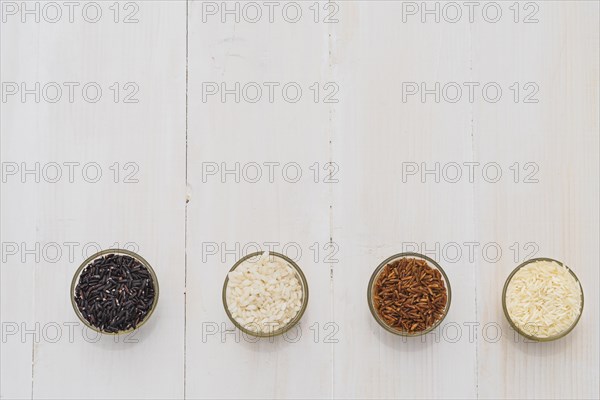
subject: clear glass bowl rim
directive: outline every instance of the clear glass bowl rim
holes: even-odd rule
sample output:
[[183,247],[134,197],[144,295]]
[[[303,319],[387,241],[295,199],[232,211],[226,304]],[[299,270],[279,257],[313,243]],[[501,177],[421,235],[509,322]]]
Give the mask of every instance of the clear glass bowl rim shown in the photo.
[[[107,249],[98,252],[87,258],[78,268],[75,272],[71,282],[70,295],[72,305],[75,312],[78,317],[85,326],[94,331],[107,335],[121,335],[130,333],[144,325],[150,318],[154,311],[158,303],[159,297],[159,286],[157,277],[154,270],[146,260],[137,253],[123,249]],[[147,268],[152,278],[155,292],[155,297],[153,305],[148,313],[142,321],[135,327],[124,331],[114,332],[106,332],[90,324],[82,315],[75,301],[75,290],[81,273],[86,266],[96,259],[109,254],[113,254],[126,255],[136,259]]]
[[[520,264],[510,273],[505,282],[502,293],[502,306],[505,317],[512,328],[524,337],[530,340],[538,342],[547,342],[556,340],[566,336],[573,330],[578,323],[583,312],[584,304],[584,292],[580,281],[575,273],[564,263],[555,259],[543,257],[527,260]],[[523,267],[531,263],[540,261],[548,261],[555,262],[567,269],[579,285],[581,294],[581,305],[579,315],[570,327],[566,330],[556,335],[544,338],[536,337],[528,334],[516,326],[516,324],[511,319],[506,306],[506,293],[510,282],[514,275]]]
[[[369,281],[367,292],[367,301],[372,315],[379,324],[381,326],[389,332],[400,336],[411,337],[416,337],[424,335],[432,331],[439,326],[446,317],[450,309],[452,293],[451,288],[450,281],[444,270],[436,261],[429,257],[419,253],[411,252],[403,252],[391,256],[380,263],[374,271]],[[373,286],[380,272],[387,264],[401,258],[419,258],[424,260],[431,264],[440,271],[445,282],[447,293],[447,301],[445,311],[441,318],[429,328],[423,331],[411,334],[398,330],[387,325],[379,316],[373,304]]]
[[285,255],[275,252],[270,251],[269,255],[281,258],[292,266],[300,279],[303,290],[303,299],[301,307],[296,316],[284,326],[272,332],[268,333],[253,332],[243,327],[234,319],[229,310],[226,298],[226,291],[229,280],[228,276],[230,272],[234,271],[237,267],[250,258],[262,255],[265,251],[260,251],[251,253],[239,259],[228,272],[225,278],[222,291],[222,299],[224,308],[227,315],[236,328],[248,335],[256,337],[273,337],[281,335],[288,331],[299,322],[306,310],[308,303],[309,292],[307,280],[301,268],[295,262]]

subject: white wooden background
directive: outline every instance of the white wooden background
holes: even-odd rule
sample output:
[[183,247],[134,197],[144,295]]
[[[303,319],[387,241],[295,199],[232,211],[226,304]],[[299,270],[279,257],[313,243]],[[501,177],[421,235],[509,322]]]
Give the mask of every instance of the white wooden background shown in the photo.
[[[203,1],[137,1],[139,23],[114,23],[111,2],[99,2],[104,13],[98,24],[87,23],[76,13],[74,22],[40,23],[9,15],[1,23],[1,82],[98,82],[104,90],[101,102],[89,103],[76,95],[74,102],[21,101],[16,95],[1,103],[1,159],[3,164],[98,163],[104,173],[99,183],[87,183],[80,175],[54,183],[8,175],[1,186],[1,398],[599,398],[598,250],[599,234],[599,7],[596,1],[538,1],[537,24],[521,22],[532,9],[522,1],[519,23],[513,22],[512,2],[500,2],[504,14],[498,24],[484,21],[479,6],[470,24],[465,6],[461,22],[421,22],[419,15],[402,20],[403,1],[338,1],[337,23],[322,23],[326,12],[335,9],[320,2],[320,22],[314,23],[313,2],[300,2],[304,14],[297,24],[284,21],[281,2],[270,24],[267,7],[261,4],[263,18],[257,23],[205,14]],[[86,340],[81,325],[74,326],[72,341],[67,324],[77,322],[68,295],[70,280],[89,242],[105,247],[132,242],[156,269],[160,282],[160,302],[153,319],[132,338]],[[276,250],[301,248],[299,262],[310,282],[310,302],[299,329],[288,337],[252,342],[236,333],[223,310],[220,291],[228,268],[256,242],[264,249],[272,241]],[[443,264],[452,282],[452,306],[443,329],[422,339],[403,339],[385,332],[373,321],[366,304],[366,283],[377,264],[393,253],[413,249],[415,243]],[[563,259],[580,276],[586,296],[584,313],[578,327],[565,339],[537,345],[516,339],[502,315],[500,293],[507,274],[528,255],[528,242],[538,247],[536,255]],[[499,82],[505,93],[498,103],[483,101],[479,90],[475,102],[402,100],[402,83]],[[203,102],[203,83],[298,82],[304,94],[298,103],[285,102],[276,88],[274,102],[222,101],[216,95]],[[434,182],[432,176],[402,178],[402,163],[499,163],[504,174],[498,183],[487,183],[477,168],[474,182]],[[272,184],[265,166],[259,183],[205,174],[209,166],[233,168],[279,161]],[[137,104],[114,103],[109,87],[115,82],[138,84]],[[535,82],[539,87],[536,104],[514,103],[509,85]],[[136,162],[138,183],[114,182],[112,163]],[[289,183],[281,176],[281,164],[298,163],[303,175],[298,183]],[[537,183],[523,183],[523,164],[538,164]],[[323,103],[327,82],[338,84],[337,103]],[[338,165],[337,183],[324,183],[328,161]],[[503,250],[498,260],[483,256],[482,247],[491,243]],[[455,244],[464,252],[458,262],[441,250]],[[41,250],[55,245],[63,252],[57,259]],[[317,104],[309,87],[316,81],[322,90]],[[509,167],[519,161],[521,173],[517,184]],[[477,243],[473,259],[464,243]],[[133,9],[120,2],[121,18]],[[72,258],[65,243],[75,243]],[[314,183],[315,162],[321,172]],[[515,260],[514,242],[521,251]]]

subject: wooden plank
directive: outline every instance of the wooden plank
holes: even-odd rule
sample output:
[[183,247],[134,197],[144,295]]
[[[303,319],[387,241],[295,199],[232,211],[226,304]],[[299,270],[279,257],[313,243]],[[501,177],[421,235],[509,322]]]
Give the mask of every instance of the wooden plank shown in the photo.
[[[3,297],[3,305],[12,311],[6,317],[17,318],[19,310],[25,311],[23,321],[40,323],[40,341],[33,345],[33,372],[31,352],[33,337],[28,337],[23,354],[8,353],[8,358],[3,360],[3,396],[54,398],[181,398],[183,394],[184,271],[185,143],[185,3],[138,2],[137,23],[115,23],[109,3],[99,3],[103,16],[98,23],[87,23],[77,13],[72,24],[66,18],[56,23],[23,23],[12,21],[3,25],[2,81],[34,83],[78,82],[72,104],[65,93],[57,103],[51,103],[43,91],[38,104],[30,94],[22,104],[19,99],[7,103],[7,114],[2,116],[3,161],[32,164],[39,162],[43,171],[48,163],[56,162],[63,168],[62,180],[51,184],[43,173],[40,183],[13,179],[3,187],[3,241],[25,242],[27,246],[57,244],[63,255],[55,261],[43,252],[39,263],[31,257],[22,265],[3,266],[2,287],[4,297],[22,291],[13,299]],[[81,325],[75,326],[72,341],[67,323],[78,322],[69,300],[71,277],[77,267],[96,246],[104,248],[131,243],[154,267],[159,277],[161,295],[157,310],[148,324],[126,344],[121,337],[116,344],[111,336],[94,343],[84,338]],[[96,103],[82,97],[81,90],[89,81],[102,88],[102,96]],[[71,184],[64,162],[77,162]],[[120,3],[120,21],[134,10]],[[116,101],[110,88],[117,81],[121,96]],[[71,243],[75,253],[71,261],[66,243]],[[9,306],[5,301],[19,301],[27,296],[20,305]],[[84,169],[85,163],[98,163],[95,167]],[[98,167],[103,174],[94,184]],[[128,94],[138,102],[126,103]]]
[[[302,3],[302,15],[296,24],[283,19],[281,6],[274,11],[272,24],[268,18],[268,10],[261,5],[262,19],[254,23],[242,18],[238,24],[231,15],[223,17],[221,5],[216,15],[209,14],[201,2],[191,2],[189,14],[189,86],[188,179],[193,197],[188,205],[187,270],[187,290],[186,395],[190,398],[321,398],[331,396],[331,344],[323,343],[323,324],[331,321],[329,269],[323,248],[329,240],[329,184],[325,183],[326,164],[329,160],[328,146],[329,104],[323,104],[324,85],[328,80],[328,43],[326,26],[312,21],[308,3]],[[257,249],[264,250],[270,248],[296,259],[307,276],[310,290],[309,305],[298,330],[293,330],[287,338],[264,339],[254,344],[250,338],[237,337],[233,325],[227,318],[221,299],[222,285],[228,271],[238,258]],[[231,91],[237,82],[241,85],[239,103],[231,93],[221,100],[222,83]],[[321,90],[317,103],[310,88],[316,81]],[[213,84],[218,86],[219,94],[208,95],[208,88]],[[272,102],[269,98],[268,82],[274,82]],[[302,97],[295,102],[295,88],[302,88]],[[321,337],[315,340],[316,323],[320,324]],[[256,87],[261,88],[262,96],[254,102],[257,97]],[[282,91],[287,84],[290,89],[285,95]],[[321,250],[317,255],[315,241]],[[296,15],[289,9],[289,17]]]
[[[35,263],[35,254],[24,257],[26,262],[22,261],[23,251],[33,247],[36,242],[35,221],[37,217],[36,213],[25,211],[35,209],[36,197],[30,188],[29,194],[20,183],[20,176],[11,181],[8,176],[0,180],[0,210],[1,218],[0,235],[2,243],[2,255],[0,273],[1,296],[0,311],[3,338],[0,343],[0,398],[31,398],[32,380],[33,337],[23,333],[35,327],[33,287]],[[32,140],[19,132],[27,131],[27,126],[32,121],[28,119],[21,121],[17,116],[17,112],[22,106],[20,102],[9,102],[1,101],[0,106],[0,159],[3,164],[8,161],[18,160],[27,156],[28,147],[32,144]],[[16,77],[19,70],[19,64],[6,61],[12,59],[19,49],[18,40],[9,40],[13,36],[23,37],[28,29],[21,23],[1,23],[0,28],[0,74],[2,82],[9,80],[4,77]],[[15,230],[22,230],[17,235]],[[7,171],[4,166],[1,171]],[[33,190],[40,185],[34,185]],[[30,245],[23,246],[22,242]],[[26,229],[16,227],[29,227]]]
[[[500,342],[484,336],[478,341],[479,396],[485,398],[597,398],[599,369],[598,332],[598,270],[597,263],[598,223],[598,72],[598,4],[593,2],[539,2],[538,23],[524,24],[506,20],[498,24],[475,25],[473,34],[474,75],[477,82],[497,81],[504,89],[504,98],[497,103],[477,102],[474,111],[474,137],[476,160],[482,163],[495,162],[502,166],[504,175],[498,183],[476,182],[477,213],[476,223],[480,237],[501,243],[504,248],[511,247],[498,262],[489,263],[484,260],[478,261],[478,314],[480,324],[499,323],[503,334]],[[574,269],[581,280],[585,295],[585,310],[577,328],[567,337],[552,343],[526,343],[511,330],[502,313],[501,292],[506,276],[524,259],[538,256],[562,260]],[[528,81],[538,86],[537,103],[525,103],[525,97],[535,87],[523,88]],[[518,81],[521,89],[518,103],[513,99],[514,92],[506,88]],[[516,178],[514,165],[517,161],[520,174]]]
[[[469,103],[436,103],[431,95],[422,103],[419,94],[402,99],[403,82],[427,82],[430,88],[437,81],[466,81],[469,73],[469,25],[422,25],[419,19],[401,23],[402,2],[348,2],[341,5],[341,22],[334,30],[334,71],[344,96],[335,108],[333,158],[341,167],[341,183],[335,187],[333,210],[333,239],[340,247],[340,263],[334,267],[334,319],[340,326],[340,342],[334,346],[334,394],[336,398],[474,398],[476,394],[475,343],[467,339],[465,323],[473,321],[475,310],[475,293],[473,267],[466,257],[451,263],[441,249],[453,242],[461,243],[473,240],[472,211],[472,191],[468,183],[436,183],[433,175],[421,178],[421,170],[435,168],[435,163],[471,160]],[[448,273],[453,289],[450,313],[439,331],[420,338],[404,339],[384,331],[371,316],[366,301],[367,284],[373,271],[379,263],[391,255],[408,250],[423,252],[438,260]],[[408,163],[416,163],[420,173],[403,177],[403,167],[408,172]],[[453,344],[456,326],[465,331]]]

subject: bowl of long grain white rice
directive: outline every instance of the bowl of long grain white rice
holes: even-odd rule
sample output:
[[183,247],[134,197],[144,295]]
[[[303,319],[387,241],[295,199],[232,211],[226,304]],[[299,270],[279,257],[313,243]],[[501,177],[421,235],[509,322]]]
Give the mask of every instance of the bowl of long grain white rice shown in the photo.
[[563,337],[572,331],[577,324],[582,314],[584,301],[583,289],[579,280],[573,271],[561,262],[550,258],[536,258],[524,262],[514,269],[505,282],[502,297],[502,302],[504,313],[512,328],[528,339],[541,342],[555,340]]

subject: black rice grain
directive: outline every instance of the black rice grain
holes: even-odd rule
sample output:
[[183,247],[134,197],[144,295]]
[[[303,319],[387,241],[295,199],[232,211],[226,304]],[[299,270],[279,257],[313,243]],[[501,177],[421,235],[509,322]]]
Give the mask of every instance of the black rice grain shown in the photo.
[[155,290],[152,276],[147,268],[137,260],[132,257],[125,255],[109,254],[95,260],[84,268],[80,275],[74,294],[77,306],[83,317],[93,326],[102,332],[115,333],[135,329],[145,318],[152,308],[155,301]]

